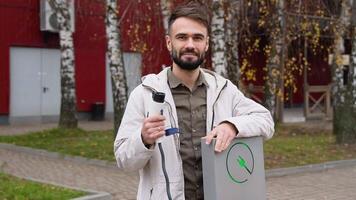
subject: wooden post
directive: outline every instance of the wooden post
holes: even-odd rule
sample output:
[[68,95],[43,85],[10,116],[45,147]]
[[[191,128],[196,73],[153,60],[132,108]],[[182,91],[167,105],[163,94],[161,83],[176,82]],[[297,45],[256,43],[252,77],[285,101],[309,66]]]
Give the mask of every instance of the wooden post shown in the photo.
[[330,83],[327,87],[326,98],[326,117],[327,119],[331,119],[332,118],[331,114],[332,116],[331,112],[332,108],[331,110],[331,100],[330,102],[331,96],[331,85]]
[[[307,91],[308,91],[308,86],[307,71],[308,73],[307,66],[305,65],[303,65],[303,79],[304,97],[304,116],[306,119],[307,115],[307,108],[309,108],[309,104],[308,95],[309,95]],[[308,59],[308,43],[306,37],[304,37],[304,55],[305,59]]]

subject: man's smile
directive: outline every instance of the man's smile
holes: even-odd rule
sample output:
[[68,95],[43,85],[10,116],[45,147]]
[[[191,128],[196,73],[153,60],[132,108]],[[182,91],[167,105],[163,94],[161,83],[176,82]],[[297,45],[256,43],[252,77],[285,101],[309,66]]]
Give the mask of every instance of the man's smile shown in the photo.
[[196,53],[192,52],[184,52],[183,54],[182,52],[181,58],[190,60],[198,58],[198,55]]

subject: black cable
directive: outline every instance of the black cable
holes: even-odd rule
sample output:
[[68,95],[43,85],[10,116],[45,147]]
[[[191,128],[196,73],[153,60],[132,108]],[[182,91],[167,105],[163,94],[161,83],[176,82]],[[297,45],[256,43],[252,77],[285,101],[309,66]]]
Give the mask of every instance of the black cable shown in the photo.
[[171,194],[170,191],[170,185],[168,175],[166,169],[165,162],[165,158],[163,150],[162,145],[161,143],[158,143],[158,146],[161,154],[162,164],[162,168],[164,175],[166,183],[166,187],[168,199],[171,200],[172,200]]

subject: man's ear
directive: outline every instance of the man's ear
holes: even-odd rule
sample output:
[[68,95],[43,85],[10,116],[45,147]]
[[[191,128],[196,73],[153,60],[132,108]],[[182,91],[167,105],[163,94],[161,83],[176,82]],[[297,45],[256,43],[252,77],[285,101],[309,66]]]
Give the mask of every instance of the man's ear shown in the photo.
[[170,36],[167,34],[165,37],[166,41],[166,45],[169,52],[173,51],[172,50],[172,42]]
[[205,52],[207,52],[209,48],[210,38],[208,35],[206,42]]

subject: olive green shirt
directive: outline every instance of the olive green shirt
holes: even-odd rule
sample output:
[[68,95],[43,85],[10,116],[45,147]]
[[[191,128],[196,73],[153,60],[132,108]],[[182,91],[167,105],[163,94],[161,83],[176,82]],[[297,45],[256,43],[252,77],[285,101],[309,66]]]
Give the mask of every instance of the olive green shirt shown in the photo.
[[181,80],[174,76],[171,70],[168,70],[168,83],[171,89],[177,112],[178,118],[178,123],[180,131],[180,153],[183,164],[185,199],[188,200],[204,200],[201,151],[201,146],[200,142],[202,137],[206,136],[206,113],[207,111],[206,104],[207,106],[206,93],[208,85],[201,72],[196,83],[192,90],[191,90],[183,84]]

